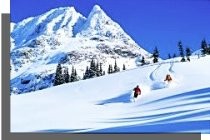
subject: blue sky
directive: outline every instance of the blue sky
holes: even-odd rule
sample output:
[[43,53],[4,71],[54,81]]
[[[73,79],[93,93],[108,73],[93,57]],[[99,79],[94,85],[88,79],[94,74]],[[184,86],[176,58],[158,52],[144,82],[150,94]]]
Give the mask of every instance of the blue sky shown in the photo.
[[189,47],[193,50],[196,50],[200,48],[201,41],[204,37],[210,44],[210,0],[11,0],[11,22],[18,22],[22,20],[27,17],[36,16],[45,12],[53,8],[59,7],[74,6],[76,10],[82,14],[87,17],[93,6],[97,4],[115,21],[119,23],[126,32],[141,46],[146,50],[152,52],[156,45],[160,52],[160,56],[167,59],[168,53],[178,53],[177,43],[180,39],[185,47]]

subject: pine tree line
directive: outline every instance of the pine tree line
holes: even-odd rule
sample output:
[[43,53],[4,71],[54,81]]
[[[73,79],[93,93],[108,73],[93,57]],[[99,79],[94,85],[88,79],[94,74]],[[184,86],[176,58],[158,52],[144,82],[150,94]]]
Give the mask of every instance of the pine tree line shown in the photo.
[[95,61],[93,58],[90,63],[90,64],[89,68],[87,65],[86,70],[83,76],[84,81],[86,79],[102,76],[105,75],[105,71],[103,71],[102,67],[102,63],[99,64],[99,62],[95,63]]
[[[87,65],[86,70],[83,76],[84,81],[86,79],[102,76],[105,75],[105,72],[102,67],[102,63],[97,62],[97,64],[93,58],[90,63],[90,64],[89,68]],[[116,59],[115,60],[114,68],[111,64],[109,64],[107,72],[108,74],[115,73],[120,71],[120,68],[118,67]],[[123,70],[126,70],[125,64],[123,64]]]
[[[186,61],[185,57],[186,55],[187,60],[190,61],[191,51],[191,50],[188,46],[185,51],[184,53],[184,49],[181,41],[179,41],[178,44],[179,53],[182,58],[181,57],[181,62],[185,62]],[[159,51],[157,47],[155,47],[155,48],[152,55],[153,59],[153,63],[157,63],[159,58]],[[144,57],[142,57],[142,62],[141,60],[142,64],[142,65],[146,63],[145,62]],[[171,59],[172,58],[171,54],[168,54],[168,59]],[[176,56],[175,52],[173,55],[173,58],[177,57]]]
[[72,69],[71,75],[69,75],[68,68],[66,67],[61,67],[61,64],[58,64],[56,70],[54,82],[53,86],[55,86],[60,85],[65,83],[74,82],[79,80],[79,77],[78,77],[76,69],[75,70],[73,66]]
[[[115,60],[114,68],[110,63],[108,69],[108,74],[115,73],[120,71],[120,69],[117,64],[116,59]],[[123,66],[123,70],[126,70],[125,65],[124,63]]]
[[[187,46],[184,53],[184,49],[181,41],[178,42],[179,53],[182,58],[181,57],[181,62],[185,62],[186,60],[187,59],[189,61],[190,61],[190,57],[192,53],[191,49],[188,47]],[[209,55],[210,55],[210,43],[209,46],[204,38],[201,42],[201,54],[202,56]],[[170,57],[170,53],[168,57],[169,59]],[[176,57],[175,53],[173,57]],[[186,59],[184,58],[186,57]],[[199,54],[198,55],[199,57]]]
[[[71,74],[69,74],[69,71],[67,67],[62,67],[61,64],[58,64],[56,70],[55,77],[53,85],[54,86],[60,85],[65,83],[74,82],[80,80],[80,78],[78,76],[76,69],[72,66]],[[83,75],[83,80],[88,79],[105,75],[105,72],[102,67],[102,63],[97,62],[97,64],[93,58],[90,63],[90,66],[87,66],[86,69],[85,73]],[[121,71],[117,64],[117,62],[115,59],[115,63],[113,68],[112,65],[109,65],[108,70],[108,74],[109,74]],[[123,64],[123,70],[126,70],[125,64]]]
[[[184,62],[186,61],[186,58],[189,62],[190,61],[190,57],[192,53],[190,48],[188,47],[185,49],[184,49],[181,41],[179,41],[177,47],[178,45],[179,55],[180,57],[181,55],[181,60],[179,61]],[[177,57],[176,53],[172,54],[174,55],[172,57],[170,53],[168,55],[168,59],[174,58]]]
[[[181,62],[190,61],[190,57],[192,53],[191,49],[189,48],[191,47],[186,47],[184,50],[184,48],[181,41],[179,41],[177,47],[178,45],[179,55],[181,58],[180,62],[181,60]],[[201,54],[202,56],[209,55],[210,55],[210,43],[209,46],[205,39],[204,38],[201,42]],[[153,61],[153,63],[157,63],[158,61],[159,55],[159,51],[157,47],[155,47],[155,48],[152,55]],[[176,53],[172,54],[174,55],[168,54],[168,59],[174,58],[177,57]],[[145,60],[143,56],[141,61],[142,65],[146,64],[145,63]]]

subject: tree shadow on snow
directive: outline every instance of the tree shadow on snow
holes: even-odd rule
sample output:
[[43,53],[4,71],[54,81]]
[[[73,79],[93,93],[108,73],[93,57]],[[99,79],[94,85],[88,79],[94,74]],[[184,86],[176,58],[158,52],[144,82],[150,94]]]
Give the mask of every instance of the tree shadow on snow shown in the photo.
[[[143,105],[154,103],[161,102],[167,100],[174,99],[174,100],[176,99],[185,97],[186,98],[185,100],[193,99],[202,98],[206,98],[207,95],[209,98],[210,94],[210,88],[202,88],[204,89],[200,89],[187,92],[181,93],[174,95],[166,97],[152,101],[148,103],[146,103]],[[193,95],[201,95],[197,97],[193,97]],[[205,96],[202,95],[206,94],[205,95]]]
[[103,100],[96,105],[101,105],[113,103],[130,103],[131,101],[130,100],[131,96],[131,92],[130,92],[123,94],[119,96],[105,100]]

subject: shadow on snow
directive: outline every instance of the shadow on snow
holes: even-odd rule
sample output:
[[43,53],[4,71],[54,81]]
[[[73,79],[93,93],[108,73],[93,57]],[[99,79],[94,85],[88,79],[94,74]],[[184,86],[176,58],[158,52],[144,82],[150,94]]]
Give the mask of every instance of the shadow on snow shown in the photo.
[[202,95],[208,93],[209,93],[209,98],[210,96],[210,88],[205,88],[201,89],[192,91],[179,94],[163,98],[149,102],[144,104],[144,105],[154,103],[160,102],[171,99],[175,99],[184,97],[193,98],[190,96],[197,95]]
[[130,100],[131,96],[131,92],[127,92],[127,93],[121,95],[110,99],[104,100],[98,103],[97,105],[103,105],[113,103],[130,103],[131,101]]
[[206,133],[210,133],[209,127],[210,123],[208,120],[204,120],[206,121],[191,121],[183,122],[169,123],[161,124],[143,125],[139,125],[123,126],[115,127],[111,128],[107,128],[94,131],[92,132],[95,133],[132,133],[170,133],[183,132],[181,133],[188,132]]

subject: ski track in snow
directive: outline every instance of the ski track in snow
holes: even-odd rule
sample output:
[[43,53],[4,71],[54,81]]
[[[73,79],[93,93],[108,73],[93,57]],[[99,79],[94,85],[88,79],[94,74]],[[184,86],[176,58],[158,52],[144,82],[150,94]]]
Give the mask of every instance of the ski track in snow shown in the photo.
[[170,62],[170,66],[169,71],[171,73],[175,73],[173,69],[174,63],[175,62]]
[[150,76],[149,76],[152,81],[155,81],[157,76],[157,71],[161,66],[161,64],[159,64],[154,71],[151,72]]
[[[149,78],[152,81],[151,90],[156,90],[165,88],[169,87],[173,87],[177,85],[178,83],[177,79],[176,78],[177,76],[174,70],[173,71],[174,63],[174,62],[170,61],[172,62],[163,62],[159,63],[157,67],[150,73]],[[164,81],[165,76],[166,74],[170,74],[172,76],[173,82],[167,83],[169,82]],[[165,73],[165,75],[163,75],[163,73],[158,72],[160,71],[164,71]],[[169,68],[165,67],[169,65]],[[162,66],[164,67],[161,67]]]
[[174,65],[174,62],[165,62],[167,63],[162,63],[158,64],[158,66],[151,72],[149,78],[150,76],[151,81],[157,81],[158,74],[157,76],[158,73],[159,68],[160,70],[161,65],[166,64],[170,64],[169,70],[168,68],[169,73],[175,73],[173,69]]
[[167,84],[164,82],[159,80],[161,79],[159,75],[158,76],[158,71],[162,70],[161,69],[162,63],[160,63],[156,68],[155,70],[150,73],[150,77],[149,75],[151,81],[153,82],[151,86],[151,90],[155,90],[162,89],[167,87]]

